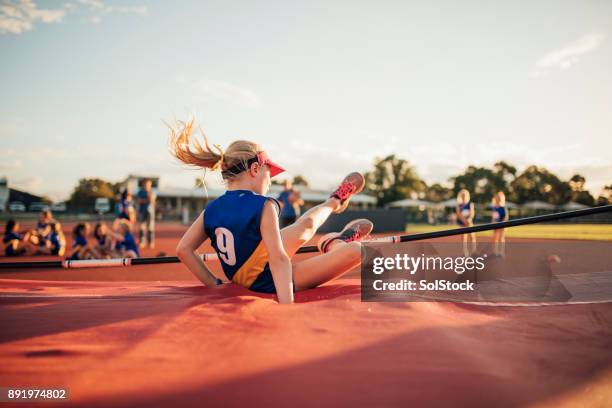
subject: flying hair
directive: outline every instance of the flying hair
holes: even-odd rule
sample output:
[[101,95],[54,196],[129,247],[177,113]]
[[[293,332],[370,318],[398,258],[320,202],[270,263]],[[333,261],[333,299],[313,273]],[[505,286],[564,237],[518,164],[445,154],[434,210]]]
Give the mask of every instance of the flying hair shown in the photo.
[[[238,140],[231,143],[225,151],[217,144],[210,145],[207,136],[200,127],[200,131],[204,139],[204,145],[193,135],[195,126],[195,121],[193,117],[185,121],[176,120],[173,126],[169,125],[170,131],[170,135],[169,144],[171,153],[181,162],[187,165],[204,169],[224,171],[242,162],[246,164],[246,161],[256,156],[261,150],[260,146],[253,142],[242,140]],[[236,175],[224,172],[223,177],[227,179]]]

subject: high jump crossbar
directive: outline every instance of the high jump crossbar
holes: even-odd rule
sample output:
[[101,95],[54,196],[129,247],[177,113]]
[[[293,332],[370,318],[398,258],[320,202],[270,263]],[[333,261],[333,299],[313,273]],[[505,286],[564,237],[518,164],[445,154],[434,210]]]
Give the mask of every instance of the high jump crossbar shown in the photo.
[[[399,243],[439,238],[513,227],[586,216],[601,213],[612,212],[612,205],[605,205],[596,207],[515,219],[501,222],[491,223],[459,228],[415,234],[410,234],[377,238],[373,238],[362,242],[373,243]],[[124,267],[140,265],[175,263],[181,262],[177,256],[167,256],[164,257],[100,259],[90,260],[70,260],[19,262],[0,262],[0,273],[7,273],[15,269],[46,268],[63,268],[67,269],[78,268],[107,267]],[[306,246],[298,249],[297,254],[319,252],[317,246]],[[218,261],[217,253],[207,253],[199,255],[204,261]]]

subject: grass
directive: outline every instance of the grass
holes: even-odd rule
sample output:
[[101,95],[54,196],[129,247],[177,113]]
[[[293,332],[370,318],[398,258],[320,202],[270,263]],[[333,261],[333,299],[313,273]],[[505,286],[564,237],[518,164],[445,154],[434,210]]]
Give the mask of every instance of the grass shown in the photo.
[[[612,241],[612,224],[536,224],[516,227],[506,228],[506,237],[511,238],[530,238],[553,239],[568,239],[587,240]],[[455,228],[455,226],[445,225],[408,224],[406,230],[409,233],[421,233],[444,230]],[[484,231],[476,234],[480,237],[492,237],[492,231]]]

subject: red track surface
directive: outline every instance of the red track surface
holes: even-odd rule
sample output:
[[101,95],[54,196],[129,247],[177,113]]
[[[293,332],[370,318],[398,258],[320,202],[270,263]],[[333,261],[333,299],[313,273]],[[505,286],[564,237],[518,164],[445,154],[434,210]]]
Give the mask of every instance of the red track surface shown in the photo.
[[[258,295],[230,284],[217,290],[204,288],[179,265],[81,270],[26,271],[3,276],[0,282],[0,386],[69,386],[72,406],[257,406],[261,405],[432,406],[612,406],[612,304],[575,305],[526,308],[472,306],[443,303],[360,303],[358,277],[355,272],[317,289],[296,294],[296,305],[279,306],[272,297]],[[182,227],[161,224],[157,249],[144,253],[149,256],[163,250],[171,255]]]

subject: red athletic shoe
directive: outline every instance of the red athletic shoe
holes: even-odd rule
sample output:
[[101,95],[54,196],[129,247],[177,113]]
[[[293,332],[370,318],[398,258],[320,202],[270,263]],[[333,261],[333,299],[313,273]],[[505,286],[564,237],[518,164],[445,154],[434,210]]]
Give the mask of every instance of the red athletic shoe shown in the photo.
[[371,232],[373,228],[373,223],[366,219],[356,219],[347,224],[340,233],[329,233],[320,238],[317,245],[320,252],[325,253],[328,251],[329,244],[335,240],[340,240],[347,243],[356,241],[360,241],[367,237]]
[[364,189],[365,185],[365,180],[362,174],[357,172],[353,172],[346,176],[340,185],[330,196],[339,199],[341,203],[341,207],[335,210],[334,213],[340,213],[344,211],[348,206],[349,201],[352,196],[359,193]]

